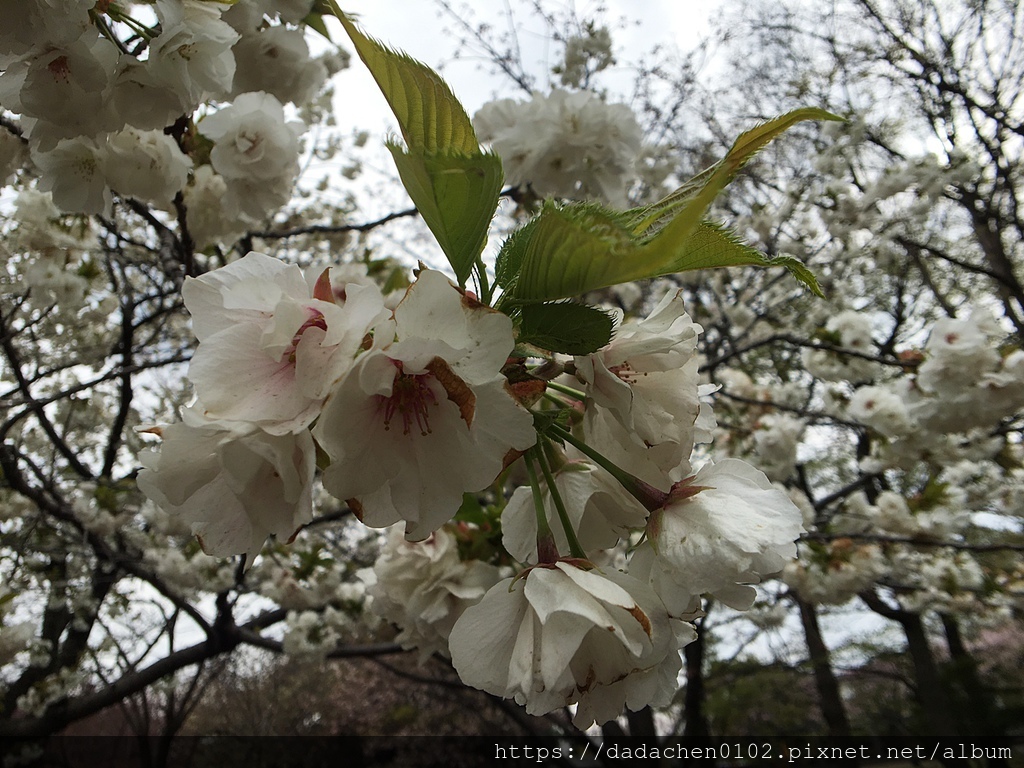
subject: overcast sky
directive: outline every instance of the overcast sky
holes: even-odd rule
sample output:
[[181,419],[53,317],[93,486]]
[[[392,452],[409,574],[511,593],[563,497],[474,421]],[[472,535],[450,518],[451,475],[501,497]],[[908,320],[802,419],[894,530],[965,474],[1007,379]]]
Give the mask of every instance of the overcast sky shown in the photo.
[[[403,0],[346,0],[341,4],[344,10],[358,15],[363,31],[434,67],[446,63],[443,74],[471,115],[495,95],[520,96],[507,81],[488,78],[474,61],[450,62],[457,43],[457,24],[433,2],[407,2]],[[639,21],[640,25],[627,25],[613,29],[614,50],[632,55],[658,44],[676,45],[681,51],[693,48],[710,30],[709,21],[719,2],[698,2],[694,0],[606,0],[607,19],[613,23],[622,18]],[[540,77],[558,61],[561,51],[546,40],[541,24],[526,12],[526,3],[475,0],[464,5],[452,0],[459,7],[470,7],[477,21],[487,20],[500,29],[508,28],[507,8],[511,7],[526,61],[534,65],[530,72]],[[352,124],[377,132],[394,125],[389,110],[372,80],[358,61],[337,80],[339,92],[345,94],[357,108],[351,118]],[[579,15],[584,16],[597,3],[575,2]],[[337,41],[350,50],[338,25],[331,27]],[[623,88],[632,79],[624,73]],[[342,123],[349,122],[342,114]]]

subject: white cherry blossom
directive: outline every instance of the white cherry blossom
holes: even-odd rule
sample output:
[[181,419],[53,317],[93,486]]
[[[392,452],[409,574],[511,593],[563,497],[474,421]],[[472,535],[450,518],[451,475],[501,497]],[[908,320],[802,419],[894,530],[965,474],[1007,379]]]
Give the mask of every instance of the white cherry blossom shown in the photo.
[[311,58],[302,31],[278,25],[243,35],[233,49],[237,66],[232,90],[234,95],[262,91],[272,95],[282,102],[290,102],[301,105],[309,101],[323,83],[327,75],[326,67],[320,62]]
[[531,415],[515,401],[500,370],[513,346],[511,320],[460,292],[441,273],[424,270],[394,312],[394,320],[376,326],[373,348],[362,355],[328,400],[313,432],[332,462],[324,474],[324,486],[333,496],[350,502],[364,523],[380,528],[405,519],[409,538],[421,540],[449,520],[459,508],[464,493],[480,491],[492,483],[512,451],[529,449],[536,440]]
[[611,343],[595,354],[574,358],[578,378],[585,382],[588,398],[594,402],[587,407],[584,429],[588,442],[613,461],[650,484],[665,491],[689,472],[688,460],[695,440],[695,424],[700,413],[698,365],[694,353],[701,328],[684,312],[681,292],[669,292],[646,319],[622,324]]
[[300,431],[315,419],[332,386],[351,366],[367,332],[384,310],[379,290],[372,286],[350,286],[344,305],[314,297],[300,269],[256,252],[199,278],[187,279],[182,292],[200,343],[188,370],[206,417],[255,424],[274,434]]
[[177,93],[182,113],[189,113],[208,98],[222,98],[230,91],[235,71],[235,60],[230,47],[240,38],[233,28],[220,18],[222,7],[215,3],[192,0],[156,0],[156,10],[161,23],[161,34],[151,41],[148,63],[151,72],[157,80]]
[[630,562],[630,573],[649,581],[674,615],[688,616],[696,609],[698,595],[711,593],[730,606],[744,611],[752,604],[756,592],[749,584],[758,582],[761,577],[779,572],[796,554],[796,540],[803,531],[802,514],[786,493],[773,487],[763,473],[736,458],[705,465],[691,480],[674,487],[664,508],[651,513],[647,529],[648,538],[635,552]]
[[[554,475],[555,484],[565,505],[569,520],[581,546],[588,552],[612,548],[634,528],[641,528],[646,524],[647,511],[610,475],[587,460],[572,460],[565,463]],[[531,486],[522,486],[516,489],[502,513],[502,527],[503,545],[512,556],[522,563],[537,563],[537,519]],[[560,553],[569,553],[568,543],[547,485],[542,483],[541,494],[549,525]]]
[[139,131],[130,127],[108,138],[104,160],[104,173],[110,187],[122,195],[169,206],[174,197],[187,183],[188,173],[192,166],[192,159],[182,153],[174,139],[160,131]]
[[298,121],[286,122],[282,104],[273,96],[262,92],[240,94],[232,105],[204,118],[198,125],[198,131],[215,142],[210,157],[212,166],[227,182],[227,194],[223,202],[229,213],[241,213],[259,220],[270,211],[286,203],[299,170],[298,157],[298,139],[303,127]]
[[449,641],[453,664],[464,683],[524,705],[529,714],[542,715],[577,702],[574,722],[580,729],[618,717],[625,706],[632,710],[669,703],[677,688],[676,678],[682,663],[677,648],[693,639],[692,627],[670,619],[657,595],[645,584],[617,571],[589,570],[564,561],[549,567],[535,567],[515,579],[505,579],[492,587],[478,604],[467,609],[452,630]]
[[624,104],[607,104],[591,91],[569,92],[555,88],[550,95],[535,94],[531,101],[523,103],[505,99],[485,105],[475,116],[474,123],[481,140],[490,142],[495,152],[501,156],[508,180],[515,184],[530,183],[539,195],[575,198],[594,198],[625,206],[627,184],[635,176],[635,165],[641,148],[642,134],[632,110]]
[[31,137],[35,147],[44,150],[52,149],[59,140],[80,137],[93,137],[105,131],[117,129],[123,125],[108,107],[108,93],[112,72],[118,56],[116,46],[93,30],[86,30],[80,38],[59,47],[49,48],[8,65],[0,78],[0,104],[22,114],[27,136]]
[[112,203],[112,196],[105,177],[103,148],[90,138],[78,138],[61,140],[50,152],[30,148],[32,160],[40,172],[39,189],[51,192],[54,203],[65,211],[94,214],[109,214]]
[[138,487],[161,508],[186,520],[207,554],[221,557],[244,554],[250,564],[270,534],[286,542],[312,517],[312,485],[315,469],[315,447],[308,432],[273,436],[261,430],[235,431],[217,423],[204,423],[201,417],[186,411],[186,421],[159,428],[163,441],[160,451],[145,451],[139,456],[144,468],[138,475]]
[[405,649],[417,648],[423,660],[435,652],[449,657],[448,638],[452,628],[467,607],[476,603],[502,577],[498,567],[476,560],[461,561],[455,535],[444,526],[421,542],[410,542],[405,539],[401,527],[390,528],[385,548],[372,567],[376,582],[367,590],[373,598],[372,607],[374,612],[397,625],[401,630],[396,639]]

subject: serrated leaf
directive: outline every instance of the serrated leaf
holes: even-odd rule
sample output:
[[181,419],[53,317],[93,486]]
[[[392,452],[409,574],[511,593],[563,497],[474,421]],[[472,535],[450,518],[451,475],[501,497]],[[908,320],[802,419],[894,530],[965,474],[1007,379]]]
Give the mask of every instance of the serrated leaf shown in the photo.
[[615,213],[590,204],[560,208],[549,204],[539,216],[524,249],[522,267],[513,292],[517,299],[532,301],[555,299],[579,295],[587,291],[646,277],[643,266],[639,262],[639,249],[630,232],[621,226]]
[[741,266],[784,267],[800,282],[818,296],[824,298],[824,294],[812,272],[796,258],[784,255],[770,257],[741,242],[735,234],[712,222],[704,221],[694,231],[680,249],[677,259],[669,265],[669,272],[680,272],[711,268]]
[[[819,108],[805,108],[792,111],[762,124],[742,134],[731,147],[725,158],[695,176],[661,200],[647,207],[630,211],[630,227],[635,234],[641,235],[666,218],[679,212],[704,193],[709,193],[708,204],[730,182],[744,165],[773,139],[798,122],[810,120],[825,120],[838,121],[843,119]],[[696,217],[701,219],[705,206]]]
[[663,200],[647,208],[618,214],[592,205],[572,206],[561,209],[548,205],[541,214],[523,250],[521,271],[511,293],[519,301],[549,300],[579,295],[591,290],[691,269],[738,265],[783,266],[819,296],[820,288],[808,269],[793,257],[767,258],[702,219],[709,206],[745,163],[779,134],[798,122],[817,119],[838,120],[842,119],[821,109],[807,108],[787,113],[740,135],[722,161],[693,178]]
[[[653,237],[644,246],[655,261],[667,251],[672,251],[685,241],[701,222],[707,209],[720,192],[734,179],[736,174],[747,162],[773,139],[796,123],[808,120],[843,120],[837,116],[819,108],[806,108],[793,111],[769,121],[741,134],[724,158],[714,166],[688,182],[670,196],[672,200],[667,209],[675,212],[673,218]],[[633,226],[634,233],[640,235],[663,217],[660,211],[655,217],[649,216]]]
[[599,309],[588,305],[570,303],[532,304],[523,306],[517,342],[537,346],[549,351],[572,355],[590,355],[609,343],[613,334],[614,324],[611,315]]
[[424,221],[434,235],[448,259],[460,284],[464,285],[485,243],[487,231],[497,203],[503,179],[501,164],[496,155],[485,153],[466,155],[451,152],[428,154],[418,150],[407,152],[393,144],[388,144],[403,183]]
[[496,258],[495,265],[495,275],[496,283],[506,291],[512,291],[521,271],[523,261],[529,241],[540,218],[535,218],[511,234],[502,245]]
[[334,1],[330,0],[330,6],[350,38],[358,54],[370,71],[397,118],[404,138],[410,149],[419,149],[428,153],[453,152],[471,155],[479,152],[479,144],[469,117],[444,80],[428,66],[363,34]]

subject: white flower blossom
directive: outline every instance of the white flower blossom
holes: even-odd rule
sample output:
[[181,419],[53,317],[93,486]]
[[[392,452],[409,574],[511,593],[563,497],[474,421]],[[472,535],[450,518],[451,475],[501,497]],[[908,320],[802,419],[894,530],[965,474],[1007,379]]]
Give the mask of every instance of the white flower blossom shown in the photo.
[[582,729],[620,716],[624,706],[634,711],[649,705],[665,705],[675,695],[681,660],[677,649],[694,638],[691,626],[671,620],[660,600],[648,586],[618,571],[588,570],[560,561],[551,567],[534,567],[519,578],[503,580],[490,589],[479,603],[467,609],[452,630],[449,642],[453,664],[464,683],[499,696],[516,699],[532,715],[542,715],[573,703],[579,704],[573,722]]
[[337,498],[349,501],[365,524],[381,528],[405,519],[409,538],[421,540],[449,520],[459,507],[464,493],[481,491],[493,482],[511,451],[529,449],[536,439],[530,414],[515,401],[500,370],[514,344],[510,319],[462,294],[441,273],[424,270],[395,310],[393,320],[375,327],[373,348],[360,356],[351,372],[339,384],[324,407],[313,433],[332,461],[323,478],[325,488]]
[[440,528],[423,541],[411,542],[405,540],[401,526],[390,529],[384,550],[374,564],[375,584],[369,588],[374,612],[398,626],[401,630],[396,639],[405,649],[419,649],[421,662],[435,652],[448,657],[448,637],[455,623],[469,606],[475,604],[502,577],[498,567],[476,560],[464,561],[460,559],[455,536],[445,528]]
[[258,220],[287,202],[298,171],[298,139],[303,127],[300,122],[286,122],[282,105],[273,95],[258,92],[240,94],[233,104],[201,120],[197,130],[215,142],[210,157],[213,168],[226,180],[227,192],[223,204],[231,214],[241,213]]
[[803,531],[802,514],[784,492],[773,487],[764,474],[738,459],[726,459],[714,464],[708,463],[690,481],[674,488],[665,507],[651,513],[647,529],[648,538],[635,552],[629,564],[630,572],[649,581],[674,616],[689,616],[696,609],[698,596],[709,593],[738,610],[749,608],[757,594],[750,584],[782,570],[787,561],[796,556],[796,540]]
[[[612,548],[634,528],[641,528],[646,524],[647,511],[606,472],[586,460],[570,460],[554,473],[555,485],[565,506],[570,523],[583,549],[588,552]],[[537,521],[532,488],[527,485],[516,489],[502,513],[502,527],[503,545],[514,558],[523,563],[537,563]],[[542,500],[550,528],[560,553],[569,553],[568,543],[547,484],[541,484]]]
[[239,39],[238,33],[220,17],[222,7],[215,3],[192,0],[156,0],[156,9],[161,25],[161,33],[150,42],[149,69],[156,80],[174,91],[178,96],[182,114],[190,113],[206,99],[225,97],[230,90],[235,72],[235,60],[230,47]]
[[104,174],[110,187],[122,195],[164,205],[170,205],[174,197],[186,184],[193,161],[180,150],[173,138],[160,131],[139,131],[130,127],[108,138],[103,165]]
[[224,419],[259,426],[275,435],[305,429],[316,417],[332,386],[351,366],[369,328],[384,311],[383,300],[375,286],[350,286],[343,306],[314,297],[300,269],[254,251],[236,262],[197,278],[188,278],[181,292],[192,317],[194,330],[200,344],[188,368],[204,413],[210,419]]
[[627,185],[635,175],[635,165],[641,148],[642,132],[631,110],[625,104],[607,104],[592,92],[582,91],[571,93],[556,88],[549,96],[535,94],[530,102],[522,103],[506,99],[486,104],[475,116],[474,124],[481,139],[491,144],[495,152],[501,156],[508,181],[514,184],[530,184],[537,193],[543,196],[598,199],[620,206],[625,205]]
[[[589,401],[583,427],[588,442],[621,467],[664,491],[689,473],[688,461],[695,439],[695,424],[700,413],[698,363],[694,353],[701,328],[684,312],[681,292],[669,292],[645,320],[623,323],[611,342],[595,354],[573,358],[578,376],[585,384]],[[706,417],[701,427],[706,432],[711,423]]]
[[282,102],[291,102],[300,106],[311,100],[327,77],[327,70],[323,63],[311,58],[302,31],[278,25],[265,28],[243,36],[233,48],[237,66],[232,91],[234,95],[262,91],[272,95]]
[[90,138],[80,138],[60,140],[51,151],[32,149],[31,157],[40,174],[39,189],[51,192],[55,204],[64,211],[81,213],[110,215],[112,198],[104,171],[104,149]]
[[138,475],[138,487],[165,511],[179,515],[190,523],[205,552],[218,557],[244,554],[250,564],[270,534],[286,542],[312,517],[312,485],[315,469],[315,449],[309,432],[274,436],[260,430],[236,432],[219,425],[203,423],[196,415],[185,412],[188,421],[159,428],[163,441],[160,451],[145,451],[139,456],[144,468]]

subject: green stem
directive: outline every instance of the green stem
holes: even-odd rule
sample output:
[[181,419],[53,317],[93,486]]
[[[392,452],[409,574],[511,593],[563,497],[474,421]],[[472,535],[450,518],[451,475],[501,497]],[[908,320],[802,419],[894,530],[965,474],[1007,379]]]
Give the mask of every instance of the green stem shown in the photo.
[[543,398],[554,404],[558,408],[570,408],[571,404],[555,395],[545,391],[543,394]]
[[578,540],[574,529],[570,521],[563,501],[558,490],[546,456],[543,450],[537,450],[535,454],[546,481],[562,527],[568,542],[571,556],[582,559],[586,559],[586,554]]
[[577,400],[582,401],[586,400],[586,394],[581,391],[554,381],[548,381],[546,385],[550,388],[572,397]]
[[663,507],[668,498],[668,494],[659,490],[622,469],[588,445],[574,436],[567,430],[556,424],[552,424],[549,428],[551,435],[565,441],[579,450],[585,455],[611,474],[621,485],[649,511],[654,511]]
[[125,45],[114,33],[107,22],[101,15],[94,11],[89,11],[90,15],[93,22],[98,29],[101,35],[106,38],[115,45],[122,54],[130,54]]
[[480,257],[476,262],[476,272],[478,277],[480,293],[480,299],[485,305],[489,306],[493,297],[493,289],[489,284],[486,273],[486,267]]
[[546,516],[539,482],[533,462],[537,452],[536,448],[532,448],[524,455],[526,468],[529,476],[537,521],[537,550],[539,563],[548,563],[557,561],[558,557],[557,547]]
[[135,19],[127,13],[112,5],[108,8],[107,15],[113,20],[124,24],[132,28],[135,33],[147,40],[152,40],[155,36],[154,31]]

